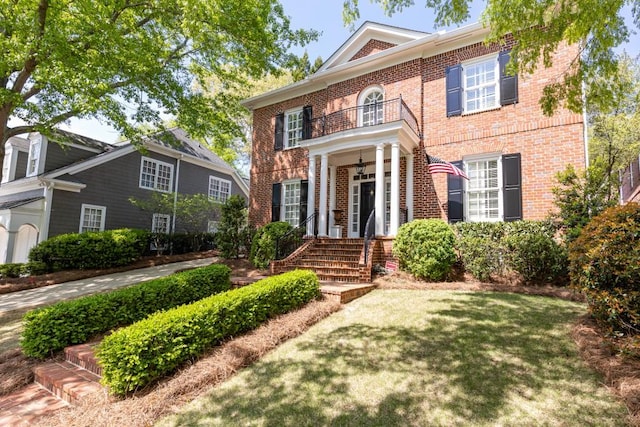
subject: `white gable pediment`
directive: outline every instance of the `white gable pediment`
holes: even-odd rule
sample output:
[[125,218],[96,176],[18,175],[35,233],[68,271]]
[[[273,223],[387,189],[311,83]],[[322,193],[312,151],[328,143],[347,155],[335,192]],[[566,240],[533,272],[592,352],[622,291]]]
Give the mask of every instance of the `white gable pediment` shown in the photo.
[[363,51],[364,54],[358,55],[369,43],[373,41],[380,42],[379,45],[390,47],[396,46],[419,39],[428,35],[429,33],[405,29],[397,27],[367,21],[361,25],[337,51],[319,68],[318,72],[327,70],[350,61],[356,56],[363,57],[369,54],[377,53],[381,49],[373,49],[369,52]]

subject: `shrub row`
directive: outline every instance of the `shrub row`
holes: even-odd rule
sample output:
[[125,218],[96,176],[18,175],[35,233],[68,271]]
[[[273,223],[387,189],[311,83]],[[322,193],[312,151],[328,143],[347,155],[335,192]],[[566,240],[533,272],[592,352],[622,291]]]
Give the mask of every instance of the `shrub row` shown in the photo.
[[0,264],[0,278],[17,278],[22,276],[37,275],[46,273],[48,269],[47,265],[41,262],[30,262],[28,263],[16,263]]
[[625,205],[607,209],[600,215],[593,218],[582,230],[578,238],[570,244],[570,271],[571,283],[586,295],[590,311],[597,321],[615,335],[621,334],[637,334],[640,329],[640,203],[629,203]]
[[66,346],[85,342],[94,335],[106,332],[114,328],[138,321],[157,311],[171,308],[198,300],[219,292],[230,290],[230,269],[223,265],[213,265],[186,271],[107,293],[88,296],[71,301],[64,301],[51,306],[29,311],[24,317],[24,330],[21,343],[22,349],[26,355],[39,358],[44,358]]
[[[162,248],[158,252],[177,254],[181,254],[206,250],[213,250],[216,246],[216,233],[196,232],[198,233],[177,233],[173,234],[157,233],[151,233],[149,237],[149,245],[147,245],[147,249],[151,247],[151,243],[158,248]],[[149,251],[145,253],[152,253],[157,251]]]
[[40,243],[30,250],[29,261],[43,263],[50,267],[50,271],[57,271],[71,269],[107,268],[117,266],[127,265],[139,258],[148,249],[149,239],[149,232],[143,230],[129,229],[120,229],[98,232],[74,233],[59,235]]
[[483,281],[489,280],[493,277],[502,275],[506,271],[513,271],[519,273],[525,282],[543,282],[554,281],[566,277],[567,271],[567,251],[564,245],[555,240],[556,228],[550,221],[516,221],[514,222],[481,222],[475,223],[467,222],[454,224],[454,228],[457,236],[456,243],[464,268],[476,278]]
[[287,312],[301,306],[319,295],[318,277],[311,271],[298,270],[261,280],[252,285],[213,296],[191,304],[155,314],[126,328],[121,329],[106,337],[98,348],[97,355],[103,368],[103,384],[107,385],[112,393],[122,395],[141,388],[171,372],[185,362],[200,355],[226,338],[254,329],[270,317]]

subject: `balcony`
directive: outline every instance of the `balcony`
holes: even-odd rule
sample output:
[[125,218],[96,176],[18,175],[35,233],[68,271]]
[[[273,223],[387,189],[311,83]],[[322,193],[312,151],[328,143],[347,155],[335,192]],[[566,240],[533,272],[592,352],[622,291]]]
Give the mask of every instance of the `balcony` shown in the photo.
[[396,122],[404,121],[417,137],[419,134],[419,128],[417,119],[413,113],[401,98],[397,98],[379,103],[370,104],[341,110],[312,119],[308,124],[309,128],[305,129],[306,139],[312,139],[354,129],[368,127]]

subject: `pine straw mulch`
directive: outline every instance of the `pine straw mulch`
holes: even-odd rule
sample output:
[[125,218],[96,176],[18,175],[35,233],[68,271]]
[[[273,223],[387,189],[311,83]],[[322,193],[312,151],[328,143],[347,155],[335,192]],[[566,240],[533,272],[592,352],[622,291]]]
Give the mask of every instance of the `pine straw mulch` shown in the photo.
[[300,335],[317,322],[340,309],[340,304],[327,299],[314,301],[296,311],[275,318],[250,333],[231,340],[218,347],[207,355],[181,370],[170,378],[123,400],[117,400],[103,393],[84,400],[76,407],[57,411],[37,424],[45,426],[109,426],[113,425],[134,427],[151,425],[160,418],[176,412],[184,405],[204,394],[214,386],[226,380],[238,371],[254,362],[286,340]]

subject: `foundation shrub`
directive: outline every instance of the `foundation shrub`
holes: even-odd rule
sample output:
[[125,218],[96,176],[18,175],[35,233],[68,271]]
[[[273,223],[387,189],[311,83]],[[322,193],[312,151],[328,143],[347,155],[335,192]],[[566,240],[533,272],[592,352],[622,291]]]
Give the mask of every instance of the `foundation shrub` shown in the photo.
[[456,236],[456,247],[465,270],[472,274],[476,279],[483,281],[489,281],[493,277],[503,274],[504,268],[504,249],[501,243],[504,235],[504,222],[459,222],[453,226]]
[[528,283],[554,282],[566,279],[568,270],[568,253],[565,245],[556,241],[555,236],[557,229],[550,221],[517,221],[505,223],[505,234],[502,242],[505,249],[506,263],[509,269],[520,274],[523,280]]
[[584,226],[579,236],[569,245],[569,270],[572,285],[582,291],[586,296],[590,312],[596,320],[613,334],[637,335],[640,330],[640,205],[636,203],[629,203],[625,205],[608,208]]
[[566,247],[560,242],[556,241],[555,236],[557,229],[550,221],[515,221],[513,222],[492,222],[458,223],[453,226],[457,237],[456,244],[460,258],[466,270],[479,280],[486,281],[502,276],[507,271],[517,272],[526,283],[552,282],[566,278],[568,261]]
[[5,264],[0,264],[0,278],[18,278],[23,272],[23,268],[24,264],[20,263],[9,263]]
[[[279,221],[270,223],[258,229],[253,237],[249,260],[255,267],[263,269],[267,268],[271,262],[276,258],[276,241],[292,230],[293,227],[288,223]],[[279,242],[284,244],[286,242]]]
[[209,297],[191,304],[155,314],[126,328],[121,329],[106,337],[99,346],[97,354],[103,368],[103,383],[115,394],[122,395],[139,389],[170,373],[184,363],[203,354],[206,350],[220,343],[225,339],[253,329],[272,317],[300,307],[318,296],[320,291],[317,276],[311,271],[297,270],[256,282],[252,285]]
[[455,236],[449,225],[440,219],[418,219],[402,225],[399,229],[393,244],[393,255],[399,260],[400,268],[409,272],[418,278],[433,281],[443,280],[449,275],[452,266],[456,260],[456,256],[454,248]]
[[230,269],[223,265],[213,265],[190,270],[142,283],[138,285],[106,293],[93,295],[70,301],[65,301],[26,313],[24,317],[24,330],[22,336],[21,345],[24,353],[30,357],[44,358],[70,345],[83,343],[94,336],[142,319],[159,310],[164,310],[195,301],[230,289]]
[[30,250],[29,260],[33,262],[40,262],[49,266],[50,271],[58,271],[72,269],[81,269],[104,268],[126,265],[140,258],[148,248],[149,238],[149,231],[131,229],[119,229],[96,232],[74,233],[59,235],[40,243]]

